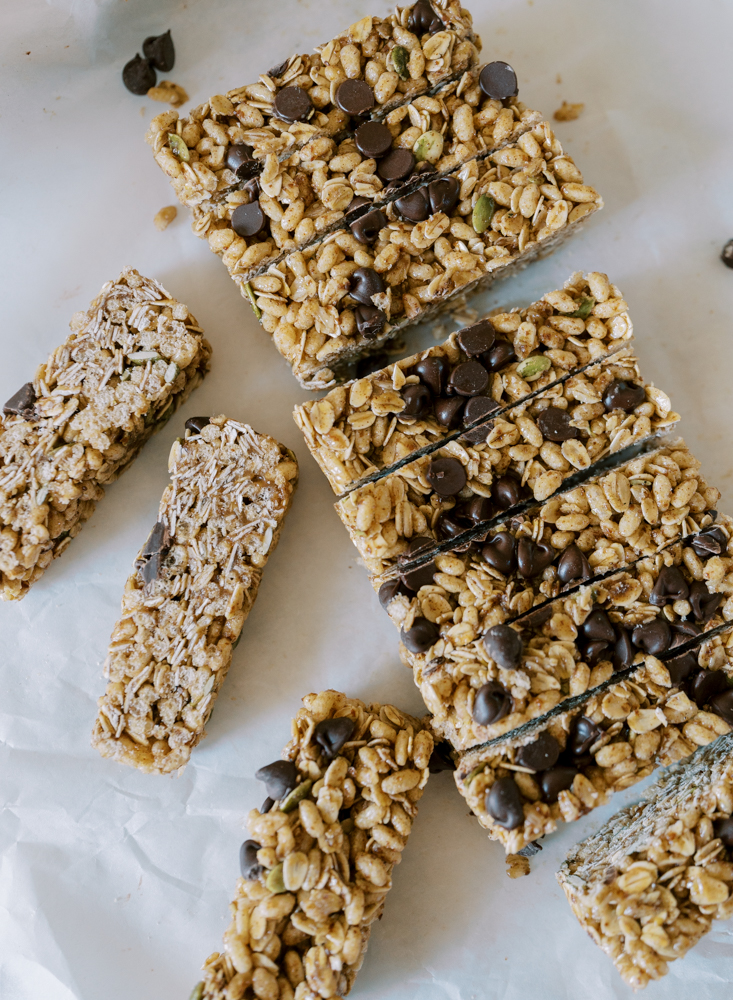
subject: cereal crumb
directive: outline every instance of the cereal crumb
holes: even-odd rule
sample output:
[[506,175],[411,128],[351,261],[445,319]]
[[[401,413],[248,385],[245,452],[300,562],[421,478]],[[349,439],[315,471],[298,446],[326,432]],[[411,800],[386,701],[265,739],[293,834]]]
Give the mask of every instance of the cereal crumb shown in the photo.
[[564,100],[562,106],[554,112],[554,118],[559,121],[569,121],[577,119],[583,111],[585,106],[584,103],[576,103],[570,104]]
[[515,879],[530,874],[530,863],[527,857],[517,854],[510,854],[506,856],[507,870],[508,877]]
[[147,96],[153,100],[171,104],[172,106],[177,107],[186,102],[189,98],[187,92],[179,85],[171,81],[164,80],[159,84],[151,88],[147,91]]
[[171,205],[163,208],[156,214],[153,220],[156,228],[160,231],[165,230],[168,226],[177,216],[177,208]]

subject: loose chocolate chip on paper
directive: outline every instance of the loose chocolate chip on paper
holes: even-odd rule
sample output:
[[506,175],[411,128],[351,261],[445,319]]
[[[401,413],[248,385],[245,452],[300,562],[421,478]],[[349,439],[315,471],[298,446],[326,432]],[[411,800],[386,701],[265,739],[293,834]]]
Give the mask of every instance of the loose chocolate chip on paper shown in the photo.
[[350,228],[352,233],[359,242],[365,244],[373,244],[377,239],[381,230],[387,226],[388,221],[384,213],[381,209],[374,209],[350,223]]
[[253,147],[245,143],[237,143],[229,146],[227,150],[226,161],[227,167],[239,176],[244,178],[251,175],[252,171],[257,169],[257,162],[253,156]]
[[210,418],[205,416],[198,417],[193,417],[186,420],[184,427],[185,430],[189,430],[193,434],[200,434],[204,427],[210,423]]
[[374,340],[381,334],[387,321],[386,314],[380,309],[371,305],[360,304],[355,311],[355,316],[358,333],[363,336],[368,340]]
[[603,609],[596,609],[590,613],[580,628],[581,633],[587,640],[611,643],[616,642],[616,633],[608,615]]
[[441,397],[435,401],[434,409],[436,418],[440,424],[450,429],[458,425],[466,402],[465,397],[459,396],[453,396],[451,397]]
[[725,673],[721,670],[712,670],[699,669],[692,677],[689,683],[689,690],[690,698],[701,708],[710,703],[711,699],[727,690],[727,681]]
[[563,552],[557,566],[558,579],[565,585],[575,581],[587,579],[593,574],[586,556],[576,544],[572,543]]
[[542,573],[551,563],[555,555],[555,550],[547,543],[541,542],[537,543],[525,536],[519,539],[517,546],[517,556],[518,572],[523,578],[528,579]]
[[644,387],[624,380],[614,380],[607,388],[603,397],[603,403],[607,410],[621,409],[627,413],[646,401],[646,393]]
[[366,81],[357,79],[346,79],[337,88],[335,94],[335,104],[348,115],[357,116],[365,115],[374,107],[375,101],[374,92]]
[[7,416],[18,415],[27,421],[32,420],[35,414],[36,393],[32,382],[28,382],[21,387],[15,394],[8,399],[3,408],[3,413]]
[[279,760],[260,768],[255,772],[255,778],[265,784],[268,796],[274,800],[282,799],[297,786],[298,772],[296,766],[292,761]]
[[379,161],[377,168],[377,174],[384,181],[393,181],[406,179],[413,172],[416,162],[413,154],[409,149],[398,147],[391,151]]
[[689,601],[692,608],[694,617],[696,621],[704,624],[711,619],[724,599],[724,595],[719,593],[710,593],[705,584],[701,581],[695,581],[690,588],[689,597]]
[[560,792],[571,788],[575,776],[579,773],[576,768],[568,766],[556,766],[545,771],[541,774],[539,783],[541,788],[543,800],[549,804],[556,802]]
[[350,281],[349,293],[356,301],[364,305],[373,306],[372,296],[384,292],[386,287],[382,278],[374,269],[367,267],[359,267],[353,274]]
[[492,627],[483,635],[483,643],[488,656],[495,661],[500,668],[507,670],[514,670],[520,665],[523,647],[522,639],[518,632],[507,625],[500,624]]
[[501,531],[483,546],[481,554],[483,559],[493,568],[507,576],[511,573],[515,564],[516,550],[516,539],[509,531]]
[[427,220],[430,215],[430,203],[425,189],[421,188],[416,191],[399,199],[394,202],[396,210],[403,220],[416,223]]
[[489,373],[478,361],[470,360],[457,365],[453,370],[448,381],[448,390],[463,396],[477,396],[485,392],[489,383]]
[[716,695],[710,699],[710,706],[714,712],[730,725],[733,726],[733,689],[729,689]]
[[417,384],[408,384],[401,392],[402,397],[405,402],[405,407],[402,411],[401,416],[413,416],[420,417],[428,415],[432,410],[432,397],[430,391],[425,385],[419,383]]
[[510,713],[512,709],[512,699],[510,694],[502,685],[495,681],[487,681],[476,693],[472,713],[473,720],[480,725],[490,725],[500,720]]
[[672,640],[671,628],[665,619],[660,617],[649,622],[635,627],[632,633],[632,641],[635,646],[652,655],[657,655],[670,648]]
[[518,94],[518,84],[516,74],[512,67],[504,61],[495,61],[484,66],[479,77],[479,86],[483,93],[492,100],[505,100]]
[[399,595],[406,594],[407,590],[401,580],[400,579],[390,580],[382,584],[378,592],[378,598],[381,606],[386,610],[394,599]]
[[125,86],[131,93],[141,96],[145,95],[156,83],[156,73],[148,60],[136,54],[134,58],[126,63],[122,72],[122,79]]
[[721,253],[721,259],[726,266],[733,269],[733,240],[729,240],[724,246]]
[[486,796],[486,810],[498,825],[507,830],[512,830],[524,824],[524,815],[521,794],[517,785],[512,777],[498,778],[491,787]]
[[175,51],[170,30],[158,36],[150,36],[143,42],[143,53],[156,69],[162,72],[169,72],[173,69],[175,61]]
[[571,731],[571,737],[569,746],[572,754],[576,756],[584,755],[602,734],[603,729],[586,716],[580,716],[577,719]]
[[535,771],[541,771],[554,767],[560,755],[560,745],[555,737],[545,731],[533,742],[517,749],[515,753],[515,763],[521,766],[529,768]]
[[727,538],[723,530],[718,526],[700,532],[693,536],[690,543],[693,549],[700,558],[706,559],[713,555],[720,555],[727,551]]
[[328,759],[335,757],[342,748],[351,738],[356,727],[356,722],[352,718],[340,717],[323,720],[316,725],[313,734],[314,741],[322,748],[324,756]]
[[441,497],[449,497],[454,496],[460,492],[467,483],[467,475],[464,467],[458,459],[452,458],[439,458],[430,462],[426,475],[428,481],[437,494]]
[[297,86],[289,86],[278,91],[275,97],[273,106],[276,116],[289,123],[308,120],[312,114],[314,109],[310,96],[305,90]]
[[441,212],[450,216],[459,200],[460,184],[456,177],[446,177],[431,182],[428,186],[428,196],[432,213]]
[[516,357],[513,345],[507,341],[498,341],[487,354],[482,357],[482,362],[488,370],[492,372],[500,370],[506,365],[514,361]]
[[521,486],[518,480],[510,475],[504,475],[497,479],[492,489],[492,495],[498,507],[503,510],[507,510],[519,503],[521,496]]
[[387,126],[378,122],[370,121],[362,124],[357,128],[354,134],[354,140],[358,150],[367,158],[378,158],[384,155],[390,150],[392,143],[392,134]]
[[444,26],[443,22],[434,10],[428,0],[417,0],[409,13],[407,25],[408,29],[419,37],[427,33],[432,34],[442,30]]
[[571,415],[565,410],[552,406],[545,409],[538,414],[536,421],[540,431],[545,439],[554,442],[562,442],[579,437],[579,430],[571,425]]
[[733,848],[733,816],[716,820],[713,822],[714,831],[714,836],[722,841],[725,847],[730,849]]
[[171,546],[171,539],[166,521],[157,521],[153,528],[140,555],[136,560],[135,565],[145,584],[151,583],[158,578]]
[[[689,594],[689,587],[680,569],[676,566],[663,566],[652,590],[649,600],[654,606],[663,607],[669,602],[673,602],[677,600],[686,600]],[[707,597],[707,589],[703,588]]]
[[491,350],[495,342],[495,329],[489,320],[483,320],[478,323],[459,331],[456,338],[462,351],[472,358],[477,357]]
[[241,204],[233,211],[231,222],[232,229],[241,237],[254,237],[263,231],[267,224],[267,219],[258,201],[254,201],[247,204]]
[[435,396],[439,396],[442,394],[448,374],[450,370],[450,366],[446,358],[437,356],[424,358],[415,365],[414,372],[420,379],[422,383],[426,385]]
[[246,880],[255,880],[264,871],[264,867],[257,862],[257,853],[262,846],[254,840],[246,840],[241,844],[239,857],[240,863],[240,870],[242,877]]
[[412,626],[409,630],[401,630],[401,640],[408,650],[414,653],[420,653],[427,652],[437,640],[439,636],[439,630],[437,625],[424,618],[416,618]]

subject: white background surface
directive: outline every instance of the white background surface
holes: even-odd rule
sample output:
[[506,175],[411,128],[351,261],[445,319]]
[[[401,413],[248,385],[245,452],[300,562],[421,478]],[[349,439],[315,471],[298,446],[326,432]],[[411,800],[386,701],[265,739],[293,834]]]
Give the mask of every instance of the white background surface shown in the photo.
[[[278,756],[302,694],[329,686],[420,712],[421,701],[397,655],[397,636],[377,601],[331,506],[333,498],[290,417],[302,394],[215,256],[191,234],[184,209],[164,234],[153,229],[153,214],[174,199],[143,138],[148,119],[165,108],[123,90],[119,72],[148,36],[172,27],[178,57],[170,78],[184,86],[195,103],[255,77],[294,50],[305,51],[367,13],[384,13],[382,0],[189,0],[188,4],[150,0],[0,0],[0,165],[1,399],[9,397],[66,335],[68,319],[127,263],[158,279],[196,314],[214,347],[213,369],[206,382],[103,501],[90,523],[23,602],[0,607],[0,998],[9,1000],[185,1000],[208,953],[219,947],[238,867],[243,815],[265,796],[252,773]],[[731,96],[733,5],[726,0],[474,0],[472,7],[487,59],[505,58],[516,67],[524,102],[551,115],[563,99],[586,102],[583,117],[556,129],[607,206],[579,238],[487,298],[491,304],[523,304],[560,284],[573,269],[608,271],[630,303],[646,377],[666,389],[684,418],[683,431],[731,513],[731,313],[733,274],[717,260],[721,245],[733,235]],[[155,518],[170,446],[187,416],[223,411],[293,446],[301,462],[301,484],[278,550],[270,563],[206,738],[180,779],[148,777],[99,758],[89,745],[106,646],[132,560]],[[606,1000],[631,996],[608,960],[579,929],[553,877],[566,849],[639,792],[635,789],[550,840],[527,879],[507,880],[500,845],[489,843],[445,773],[430,780],[415,830],[353,994],[359,1000]],[[719,926],[661,983],[649,986],[649,998],[723,1000],[733,978],[733,924]]]

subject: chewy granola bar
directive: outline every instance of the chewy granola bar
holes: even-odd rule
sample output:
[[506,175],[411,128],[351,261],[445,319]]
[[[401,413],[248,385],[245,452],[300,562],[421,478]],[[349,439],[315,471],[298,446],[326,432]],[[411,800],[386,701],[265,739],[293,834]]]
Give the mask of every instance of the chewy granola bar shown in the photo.
[[276,545],[297,483],[298,465],[293,453],[269,436],[258,434],[249,426],[221,416],[192,418],[186,422],[186,438],[174,442],[169,461],[171,480],[161,499],[158,519],[126,583],[120,619],[114,628],[105,667],[108,688],[101,698],[91,743],[103,755],[153,774],[171,772],[186,764],[195,745],[203,738],[205,726],[231,662],[232,651],[256,597],[265,564]]
[[199,1000],[227,1000],[250,997],[309,1000],[347,995],[363,961],[373,920],[381,918],[395,865],[400,862],[427,778],[434,739],[421,723],[389,705],[368,704],[331,690],[306,696],[293,722],[293,736],[283,752],[283,759],[261,768],[256,775],[267,784],[268,798],[261,810],[251,810],[246,824],[253,839],[245,841],[240,852],[241,877],[232,907],[232,921],[224,936],[224,952],[211,954],[203,966],[204,976],[192,995]]
[[731,730],[733,723],[733,634],[729,632],[704,641],[697,650],[665,661],[647,654],[643,664],[617,683],[611,682],[579,706],[547,720],[538,720],[511,736],[475,748],[459,756],[455,778],[459,790],[491,839],[501,840],[508,853],[516,853],[557,828],[558,823],[574,821],[608,800],[610,794],[628,787],[650,774],[655,768],[679,761]]
[[385,18],[366,16],[310,55],[296,54],[260,76],[257,81],[214,96],[182,120],[174,110],[155,117],[146,137],[162,170],[169,176],[181,202],[192,206],[225,195],[242,184],[242,180],[263,170],[277,171],[277,162],[313,139],[335,136],[364,118],[368,137],[389,110],[422,93],[430,92],[477,63],[481,40],[473,33],[470,13],[455,0],[419,0],[414,6],[399,8]]
[[727,734],[698,752],[688,763],[675,767],[650,788],[642,801],[617,813],[605,826],[571,850],[557,877],[581,926],[612,960],[625,982],[637,990],[666,975],[670,961],[683,957],[711,927],[714,919],[729,919],[733,913],[733,735]]
[[367,376],[331,390],[324,398],[297,406],[293,415],[312,453],[337,495],[352,489],[368,478],[376,478],[419,451],[460,436],[462,429],[496,410],[515,404],[591,362],[626,346],[633,336],[632,323],[620,291],[604,274],[575,272],[562,287],[524,309],[494,313],[470,327],[452,334],[445,342],[394,363]]
[[0,420],[0,597],[7,600],[22,598],[79,531],[108,486],[129,466],[150,436],[167,420],[208,372],[211,348],[187,306],[174,300],[160,284],[127,266],[116,281],[107,282],[86,313],[78,312],[71,318],[71,334],[38,369],[35,376],[6,402]]

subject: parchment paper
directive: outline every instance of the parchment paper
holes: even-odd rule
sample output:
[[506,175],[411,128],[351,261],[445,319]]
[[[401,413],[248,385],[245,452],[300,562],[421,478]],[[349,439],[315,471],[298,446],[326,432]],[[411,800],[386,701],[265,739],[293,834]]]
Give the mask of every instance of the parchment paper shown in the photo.
[[[185,1000],[208,953],[219,948],[236,877],[243,815],[265,795],[252,773],[278,756],[302,694],[329,686],[421,711],[420,698],[398,656],[396,632],[380,608],[332,507],[333,497],[290,418],[301,391],[215,256],[191,234],[185,209],[163,234],[153,228],[153,215],[175,198],[142,138],[149,119],[165,107],[124,91],[119,72],[148,36],[172,27],[178,61],[168,77],[185,86],[194,104],[256,76],[291,51],[306,51],[364,15],[387,10],[381,0],[187,0],[47,0],[0,3],[2,337],[0,396],[7,399],[66,334],[68,320],[128,263],[157,278],[195,313],[214,346],[213,370],[206,382],[109,493],[86,528],[23,602],[0,607],[0,783],[0,998],[6,1000]],[[471,0],[486,59],[505,58],[517,68],[522,99],[550,116],[563,99],[587,105],[578,121],[557,124],[557,132],[607,205],[580,237],[483,300],[484,305],[525,303],[560,284],[575,269],[607,271],[622,288],[631,307],[646,376],[667,390],[684,418],[683,431],[731,514],[731,299],[733,276],[717,259],[721,246],[733,235],[730,112],[733,12],[730,0]],[[300,489],[205,739],[180,779],[153,778],[101,759],[89,747],[106,646],[132,560],[155,518],[170,446],[188,416],[223,411],[293,446],[301,463]],[[446,774],[434,777],[353,994],[359,1000],[605,1000],[630,996],[609,961],[579,929],[553,877],[566,849],[640,792],[637,787],[550,839],[528,878],[508,880],[500,846],[489,843]],[[647,996],[720,1000],[731,994],[733,924],[720,925]]]

